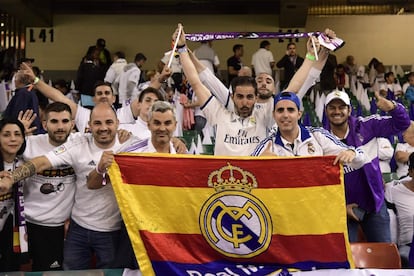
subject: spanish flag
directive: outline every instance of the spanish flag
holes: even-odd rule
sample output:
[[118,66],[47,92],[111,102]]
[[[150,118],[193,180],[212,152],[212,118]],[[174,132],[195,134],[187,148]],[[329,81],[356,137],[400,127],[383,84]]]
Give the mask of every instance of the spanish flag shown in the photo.
[[231,157],[149,154],[121,154],[115,156],[115,161],[109,171],[112,183],[141,271],[145,275],[186,275],[193,276],[216,275],[266,275],[284,271],[347,268],[354,267],[347,237],[346,216],[342,166],[333,164],[334,157],[301,157],[285,158],[263,157]]

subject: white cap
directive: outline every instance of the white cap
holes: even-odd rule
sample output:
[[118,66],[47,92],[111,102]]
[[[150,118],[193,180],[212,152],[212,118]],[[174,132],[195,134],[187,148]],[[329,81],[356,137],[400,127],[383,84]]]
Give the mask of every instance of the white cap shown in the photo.
[[346,105],[350,105],[350,99],[347,93],[342,91],[336,90],[328,94],[325,101],[325,105],[328,105],[331,101],[335,99],[339,99],[343,101]]

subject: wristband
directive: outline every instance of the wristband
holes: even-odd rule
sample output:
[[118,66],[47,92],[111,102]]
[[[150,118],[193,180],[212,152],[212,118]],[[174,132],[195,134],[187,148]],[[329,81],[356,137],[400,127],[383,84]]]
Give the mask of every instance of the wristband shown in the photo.
[[97,173],[100,175],[104,175],[106,172],[107,171],[101,172],[98,167],[97,165],[96,168],[95,167]]
[[102,186],[105,186],[106,184],[106,170],[103,172],[99,171],[98,166],[96,166],[96,168],[95,168],[97,173],[102,176]]
[[306,58],[312,61],[315,61],[316,59],[317,58],[313,55],[309,53],[307,53],[306,56]]
[[177,52],[180,53],[187,52],[188,50],[186,46],[184,44],[184,47],[178,48],[177,46]]
[[39,77],[35,77],[34,82],[33,80],[33,85],[36,85],[40,80],[40,78]]
[[186,44],[182,44],[184,45],[177,45],[176,48],[178,49],[186,47]]

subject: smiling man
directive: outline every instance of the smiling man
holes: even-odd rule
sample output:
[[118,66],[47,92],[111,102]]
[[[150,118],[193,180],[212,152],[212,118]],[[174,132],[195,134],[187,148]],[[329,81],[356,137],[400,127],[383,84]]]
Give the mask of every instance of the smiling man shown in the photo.
[[274,111],[273,115],[279,129],[259,143],[252,155],[257,156],[263,155],[284,156],[309,156],[336,155],[336,159],[334,160],[334,164],[340,162],[354,168],[359,168],[364,165],[365,156],[361,150],[349,147],[342,143],[333,135],[322,128],[307,127],[301,126],[298,122],[303,113],[300,110],[300,100],[296,94],[292,92],[282,92],[274,99]]
[[351,115],[352,111],[351,101],[347,93],[336,90],[327,95],[325,102],[328,125],[326,127],[330,132],[347,145],[351,146],[364,148],[367,155],[367,161],[361,169],[351,171],[345,175],[345,190],[348,218],[348,233],[350,242],[354,242],[358,241],[358,226],[360,225],[368,242],[391,242],[389,222],[389,217],[384,199],[384,192],[383,181],[379,164],[379,158],[377,137],[389,137],[405,130],[410,124],[410,119],[403,105],[387,99],[381,96],[377,90],[375,96],[377,100],[376,104],[381,111],[389,113],[387,116],[380,116],[375,114],[368,117],[355,117]]
[[[63,270],[63,264],[64,223],[70,216],[74,200],[75,190],[75,174],[73,168],[69,165],[63,165],[42,171],[27,179],[24,186],[25,214],[27,223],[29,252],[32,259],[32,271]],[[71,133],[74,126],[70,106],[60,102],[55,102],[48,105],[44,111],[45,115],[43,123],[43,127],[47,132],[47,134],[32,135],[26,138],[26,148],[23,154],[24,160],[29,160],[41,155],[45,154],[69,140],[78,139],[81,133]]]
[[151,137],[146,139],[146,143],[138,143],[124,150],[127,152],[167,153],[175,154],[176,152],[172,141],[173,135],[177,125],[177,123],[174,110],[170,103],[163,101],[157,101],[152,105],[151,109],[148,114],[148,128],[151,133]]
[[176,153],[171,140],[174,132],[176,128],[177,124],[174,111],[171,105],[167,102],[159,101],[154,104],[148,116],[149,118],[148,127],[151,132],[151,143],[148,144],[147,153],[151,150],[155,150],[156,152],[167,153]]

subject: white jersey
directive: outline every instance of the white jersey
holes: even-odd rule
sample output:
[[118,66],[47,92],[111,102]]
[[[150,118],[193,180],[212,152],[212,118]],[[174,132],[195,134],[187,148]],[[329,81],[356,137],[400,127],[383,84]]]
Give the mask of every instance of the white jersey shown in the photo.
[[396,186],[392,183],[385,185],[385,197],[388,202],[395,204],[397,210],[398,220],[398,245],[404,245],[408,244],[412,242],[413,233],[414,203],[414,192],[409,189],[404,185],[402,181],[395,181]]
[[336,155],[345,150],[354,150],[355,154],[355,157],[352,162],[346,165],[353,169],[359,169],[367,162],[367,158],[364,152],[360,148],[356,148],[346,145],[325,129],[317,127],[309,127],[299,126],[299,132],[297,137],[292,144],[283,138],[278,130],[276,130],[269,136],[261,142],[251,155],[256,156],[260,156],[268,147],[270,142],[270,150],[278,156],[313,156]]
[[[90,132],[89,123],[90,118],[91,110],[80,105],[78,105],[76,114],[75,119],[75,123],[77,128],[80,133],[88,133]],[[120,123],[130,123],[135,121],[132,111],[130,106],[125,106],[120,108],[116,111],[117,117]]]
[[[76,179],[74,171],[72,167],[67,165],[55,167],[39,173],[25,180],[24,190],[25,210],[26,220],[32,223],[45,226],[59,226],[64,224],[65,220],[69,218],[73,206],[76,186]],[[23,156],[25,160],[30,160],[38,156],[44,155],[56,147],[49,143],[49,138],[48,134],[39,134],[41,135],[28,136],[26,140],[26,148]],[[81,133],[75,133],[68,136],[68,141],[80,138]]]
[[377,137],[378,149],[378,153],[379,163],[381,171],[381,173],[391,173],[391,169],[390,162],[394,154],[394,149],[389,139],[381,137]]
[[[87,184],[87,177],[91,171],[96,169],[96,165],[99,163],[102,153],[104,150],[96,146],[93,138],[91,134],[86,134],[76,139],[71,140],[56,148],[45,155],[51,163],[54,168],[64,164],[70,164],[74,169],[76,176],[76,186],[75,201],[72,210],[71,218],[78,224],[83,227],[90,230],[105,232],[119,230],[121,225],[121,220],[120,212],[115,197],[112,186],[110,182],[99,189],[88,189]],[[111,150],[115,152],[121,147],[117,137],[113,147],[105,150]],[[130,139],[121,146],[126,146],[133,139]]]
[[119,129],[123,129],[128,131],[132,133],[135,136],[143,140],[151,137],[151,133],[149,129],[148,128],[148,124],[139,117],[138,118],[135,122],[136,123],[121,124],[119,125]]
[[[135,143],[127,147],[122,147],[124,148],[120,150],[126,152],[139,153],[157,153],[157,151],[152,143],[151,139],[149,138],[146,139],[142,141],[139,140]],[[170,154],[176,154],[176,150],[175,149],[172,142],[170,142]]]
[[204,113],[207,120],[212,126],[216,126],[216,138],[214,155],[243,156],[249,156],[260,142],[262,140],[266,137],[267,131],[273,124],[271,113],[271,111],[267,112],[263,109],[258,109],[254,108],[252,115],[246,118],[242,118],[233,112],[229,111],[212,95],[209,99],[201,108]]

